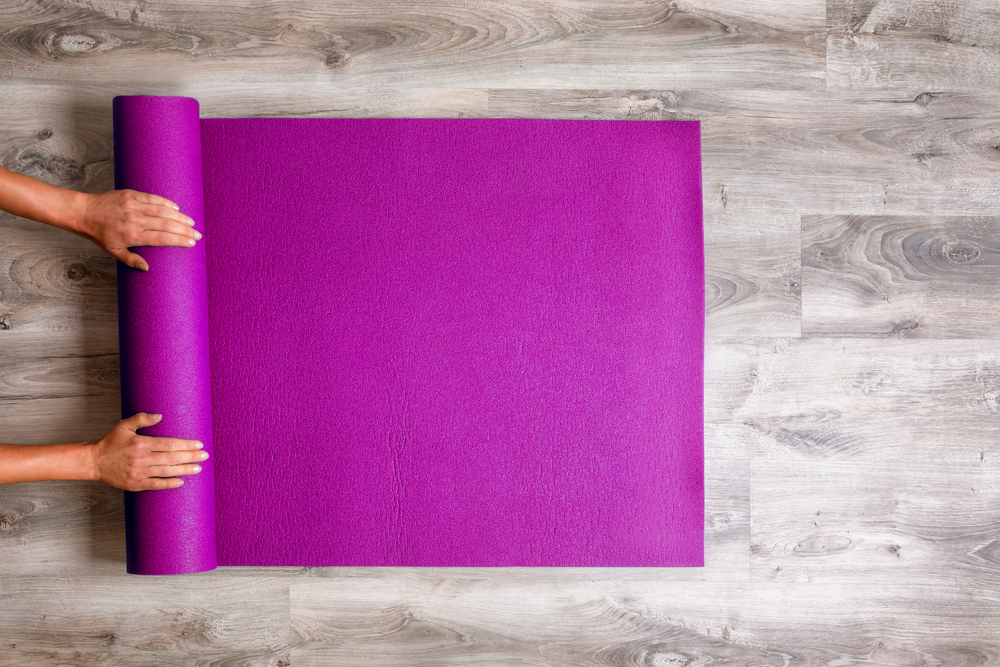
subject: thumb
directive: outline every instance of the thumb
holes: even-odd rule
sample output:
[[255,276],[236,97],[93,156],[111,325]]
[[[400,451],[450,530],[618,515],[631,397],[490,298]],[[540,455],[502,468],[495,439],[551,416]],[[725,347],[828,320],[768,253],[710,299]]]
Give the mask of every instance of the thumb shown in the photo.
[[121,421],[119,425],[134,433],[137,429],[153,425],[159,422],[163,415],[141,412]]
[[120,261],[133,268],[144,271],[149,271],[148,263],[139,255],[130,251],[126,248],[106,248],[107,252]]

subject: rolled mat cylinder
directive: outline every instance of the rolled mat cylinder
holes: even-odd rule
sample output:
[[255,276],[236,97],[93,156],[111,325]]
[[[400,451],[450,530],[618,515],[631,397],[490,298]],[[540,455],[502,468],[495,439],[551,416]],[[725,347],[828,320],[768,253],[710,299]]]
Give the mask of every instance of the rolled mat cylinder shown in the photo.
[[[162,246],[133,248],[150,264],[148,273],[118,262],[118,291],[122,418],[141,412],[163,414],[159,423],[140,430],[146,435],[200,440],[209,454],[200,474],[185,477],[183,487],[166,490],[125,492],[127,572],[148,575],[189,573],[210,570],[217,566],[211,396],[210,385],[207,304],[206,257],[203,243],[190,248]],[[156,194],[172,201],[202,229],[204,207],[199,106],[195,99],[179,97],[119,96],[113,100],[113,111],[116,188]]]

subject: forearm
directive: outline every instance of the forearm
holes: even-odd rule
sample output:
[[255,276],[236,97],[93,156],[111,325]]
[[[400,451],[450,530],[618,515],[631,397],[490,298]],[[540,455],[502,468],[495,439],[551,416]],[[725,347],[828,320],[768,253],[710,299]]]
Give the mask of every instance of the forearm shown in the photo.
[[33,178],[0,167],[0,209],[16,215],[73,231],[81,217],[81,211],[85,204],[86,194],[50,185]]
[[0,485],[26,482],[52,480],[95,480],[92,443],[73,443],[50,445],[20,445],[0,444]]

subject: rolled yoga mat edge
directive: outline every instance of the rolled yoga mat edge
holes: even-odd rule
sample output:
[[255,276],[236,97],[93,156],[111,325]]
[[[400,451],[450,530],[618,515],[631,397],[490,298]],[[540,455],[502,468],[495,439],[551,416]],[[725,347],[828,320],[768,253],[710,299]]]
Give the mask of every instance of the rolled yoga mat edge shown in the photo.
[[[141,430],[143,435],[200,440],[209,456],[199,474],[185,477],[182,488],[125,493],[127,572],[135,574],[178,574],[211,570],[217,567],[212,413],[209,365],[206,265],[204,243],[189,247],[139,247],[133,249],[148,261],[148,273],[117,262],[122,412],[123,420],[138,412],[163,413],[161,422]],[[203,230],[203,190],[199,106],[197,100],[182,97],[120,96],[113,99],[115,187],[165,196],[195,221],[195,229]]]

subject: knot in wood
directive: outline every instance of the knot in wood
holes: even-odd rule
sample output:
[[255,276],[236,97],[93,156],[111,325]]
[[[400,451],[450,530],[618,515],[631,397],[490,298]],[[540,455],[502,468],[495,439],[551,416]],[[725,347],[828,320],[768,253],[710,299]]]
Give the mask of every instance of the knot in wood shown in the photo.
[[0,516],[0,534],[9,534],[15,532],[21,525],[23,521],[23,514],[13,511]]
[[66,270],[66,278],[71,281],[76,282],[80,282],[93,277],[93,273],[82,263],[75,263],[68,266]]
[[979,249],[973,244],[966,241],[947,242],[943,249],[943,256],[949,261],[955,263],[963,264],[971,262],[978,258],[980,254]]

